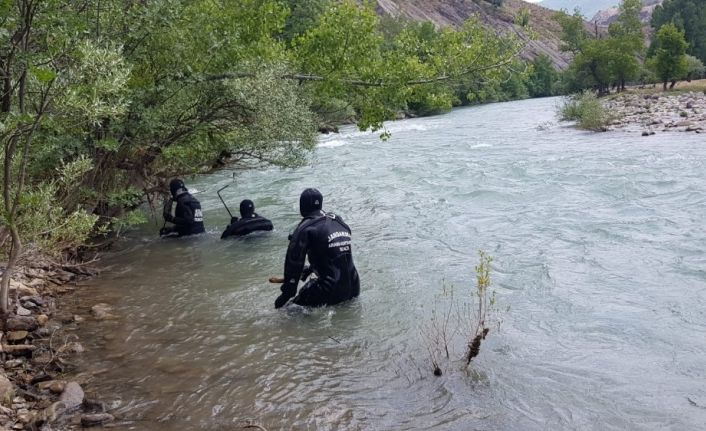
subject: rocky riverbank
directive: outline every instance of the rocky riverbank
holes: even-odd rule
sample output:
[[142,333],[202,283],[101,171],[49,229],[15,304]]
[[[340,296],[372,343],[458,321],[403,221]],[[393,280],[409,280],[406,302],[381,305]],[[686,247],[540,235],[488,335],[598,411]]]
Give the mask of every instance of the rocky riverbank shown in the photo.
[[[74,266],[34,262],[31,267],[25,267],[16,272],[11,283],[10,296],[13,304],[10,315],[3,324],[0,343],[0,430],[62,430],[100,425],[113,421],[104,404],[97,400],[94,394],[83,391],[94,376],[79,373],[71,361],[85,351],[74,332],[85,318],[57,309],[57,301],[60,296],[72,292],[76,281],[91,275],[95,272],[81,265]],[[92,318],[101,319],[112,318],[105,305],[98,304],[92,311]]]
[[610,126],[610,130],[622,130],[630,132],[640,132],[644,136],[654,135],[659,132],[681,132],[706,133],[706,93],[693,91],[682,93],[673,93],[663,92],[651,94],[643,94],[627,93],[603,100],[604,105],[615,118]]

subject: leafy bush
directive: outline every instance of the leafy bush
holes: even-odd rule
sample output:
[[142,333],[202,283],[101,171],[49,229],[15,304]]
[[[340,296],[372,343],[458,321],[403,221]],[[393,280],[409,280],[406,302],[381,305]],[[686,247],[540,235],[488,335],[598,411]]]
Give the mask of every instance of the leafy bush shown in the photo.
[[614,116],[607,110],[593,92],[586,91],[584,92],[567,98],[559,109],[559,113],[561,121],[576,121],[576,125],[579,129],[594,131],[606,131],[609,124],[614,120]]

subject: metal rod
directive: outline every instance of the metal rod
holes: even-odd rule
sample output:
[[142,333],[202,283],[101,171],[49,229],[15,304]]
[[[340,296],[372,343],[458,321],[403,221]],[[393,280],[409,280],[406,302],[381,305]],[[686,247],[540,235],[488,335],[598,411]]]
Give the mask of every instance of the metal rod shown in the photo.
[[225,208],[229,214],[232,220],[232,218],[234,217],[223,199],[220,193],[223,190],[229,187],[231,185],[227,185],[217,191],[219,198],[223,204]]

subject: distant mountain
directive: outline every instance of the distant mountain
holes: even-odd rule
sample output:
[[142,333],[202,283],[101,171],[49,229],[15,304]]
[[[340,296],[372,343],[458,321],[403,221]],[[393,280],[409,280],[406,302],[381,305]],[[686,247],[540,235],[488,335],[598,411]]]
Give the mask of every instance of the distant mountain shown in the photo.
[[[521,0],[504,0],[501,7],[494,6],[490,1],[470,0],[377,0],[377,13],[394,16],[400,16],[419,21],[431,21],[438,26],[459,26],[471,16],[476,16],[484,23],[502,33],[514,34],[521,38],[528,40],[528,46],[521,56],[527,60],[531,60],[540,55],[547,55],[558,69],[563,69],[567,68],[571,59],[570,55],[559,50],[560,42],[561,28],[559,24],[554,18],[555,12],[535,4]],[[523,29],[515,24],[515,18],[523,9],[530,12],[530,25],[538,37],[534,39],[530,39]],[[587,23],[587,29],[593,29]]]
[[[591,18],[591,22],[596,24],[600,27],[607,27],[612,23],[617,20],[619,13],[618,7],[613,7],[611,8],[605,9],[598,12]],[[657,6],[663,3],[663,0],[642,0],[643,6],[640,14],[640,18],[645,25],[649,25],[651,20],[652,14]]]
[[565,9],[572,13],[575,8],[579,8],[582,14],[587,18],[591,18],[602,9],[606,9],[617,6],[620,2],[620,0],[544,0],[537,4],[547,8],[557,10]]

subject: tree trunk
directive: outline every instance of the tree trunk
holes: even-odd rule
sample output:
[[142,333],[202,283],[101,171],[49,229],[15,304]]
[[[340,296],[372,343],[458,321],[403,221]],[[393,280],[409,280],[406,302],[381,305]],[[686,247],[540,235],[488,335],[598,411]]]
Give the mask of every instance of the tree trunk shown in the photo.
[[676,82],[678,81],[675,80],[671,81],[671,83],[669,89],[670,87],[670,90],[674,88],[676,84]]
[[666,79],[663,83],[663,91],[666,91],[667,89],[667,83]]
[[7,265],[2,275],[2,279],[0,281],[0,312],[4,316],[8,316],[10,307],[9,294],[11,277],[22,250],[22,246],[16,226],[12,225],[9,227],[11,235],[10,253]]

